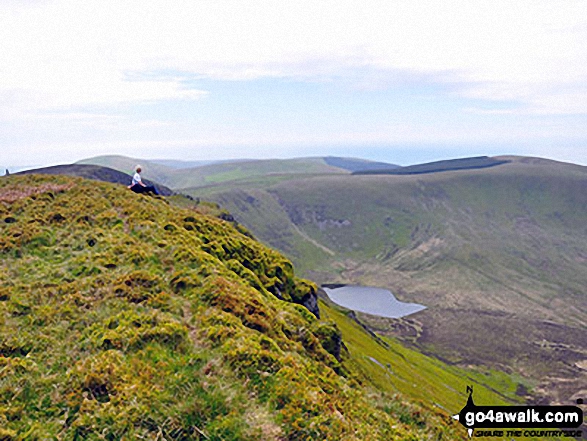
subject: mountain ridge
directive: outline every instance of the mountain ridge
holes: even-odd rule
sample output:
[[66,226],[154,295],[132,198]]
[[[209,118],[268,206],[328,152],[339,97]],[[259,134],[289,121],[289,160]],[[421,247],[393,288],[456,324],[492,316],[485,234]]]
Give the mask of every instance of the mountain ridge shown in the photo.
[[347,173],[370,166],[369,164],[395,168],[395,165],[353,158],[333,157],[311,157],[303,158],[239,160],[215,161],[213,163],[190,168],[176,168],[161,164],[161,160],[143,160],[121,156],[101,156],[78,161],[81,163],[98,165],[110,167],[121,171],[132,170],[136,164],[144,164],[144,175],[149,178],[178,190],[178,189],[197,186],[204,186],[243,179],[261,178],[281,175],[287,177],[296,174],[305,174],[309,175]]
[[[114,169],[103,166],[84,164],[68,164],[66,165],[61,165],[46,167],[31,169],[14,173],[14,175],[42,174],[53,175],[62,175],[75,176],[95,180],[128,186],[131,182],[132,176]],[[171,189],[159,183],[144,179],[145,185],[155,185],[162,196],[169,196],[175,193]]]
[[361,170],[353,172],[353,174],[384,174],[401,175],[424,174],[444,172],[460,170],[470,170],[493,167],[507,163],[507,160],[500,160],[486,156],[479,156],[477,157],[470,157],[458,159],[451,159],[432,162],[402,167],[394,168],[390,170],[375,168]]
[[340,344],[340,331],[331,319],[320,320],[299,304],[316,290],[313,283],[296,278],[290,261],[236,230],[231,224],[189,209],[174,207],[168,200],[130,193],[120,186],[70,177],[29,174],[0,179],[0,281],[0,409],[0,436],[7,440],[27,438],[86,439],[181,439],[266,440],[301,439],[416,439],[447,436],[453,439],[465,439],[465,433],[441,409],[408,402],[403,398],[375,390]]
[[[538,400],[566,402],[587,387],[587,376],[579,366],[587,356],[587,341],[565,340],[566,351],[554,350],[558,338],[554,330],[548,337],[540,333],[550,320],[567,327],[570,335],[585,327],[587,272],[587,232],[584,221],[587,217],[587,167],[538,158],[505,157],[510,162],[488,168],[416,175],[384,175],[318,176],[233,188],[229,185],[182,190],[187,193],[212,199],[226,208],[257,237],[289,256],[303,275],[321,283],[362,284],[390,289],[400,300],[425,304],[429,309],[415,315],[407,333],[397,332],[389,321],[384,325],[377,319],[370,318],[366,321],[378,331],[398,336],[428,353],[461,365],[476,364],[515,371],[544,382]],[[462,317],[478,334],[503,343],[502,350],[470,337],[461,348],[450,337],[462,334],[457,321],[445,321],[444,317]],[[528,335],[541,335],[548,343],[525,342],[519,327],[520,322],[528,323]],[[546,359],[553,360],[550,379],[545,373]],[[504,364],[501,352],[512,354],[511,365]],[[493,315],[505,312],[512,314],[498,320]],[[578,380],[565,385],[568,374]],[[494,328],[497,321],[505,328]]]
[[[250,177],[186,190],[197,200],[210,198],[234,213],[225,217],[244,223],[257,237],[292,257],[301,273],[319,282],[368,284],[392,290],[400,299],[426,304],[430,309],[398,323],[384,322],[375,317],[361,316],[361,322],[381,335],[395,336],[414,349],[460,366],[488,367],[522,375],[533,384],[531,401],[566,403],[586,386],[587,379],[580,367],[587,354],[587,343],[580,339],[564,339],[549,324],[553,319],[569,336],[580,335],[584,283],[581,279],[587,257],[581,253],[581,242],[586,236],[583,219],[586,167],[539,158],[507,156],[495,158],[509,163],[485,169],[448,171],[423,175],[380,176],[296,174]],[[522,340],[519,322],[527,323],[527,334],[547,343]],[[475,337],[484,334],[492,341],[502,341],[502,349]],[[467,323],[474,332],[462,335],[458,322]],[[514,308],[513,314],[502,316],[505,306]],[[546,359],[551,360],[551,372],[544,370]],[[513,354],[518,358],[503,359],[502,353]],[[498,321],[505,332],[494,328]],[[564,343],[566,350],[555,349]]]

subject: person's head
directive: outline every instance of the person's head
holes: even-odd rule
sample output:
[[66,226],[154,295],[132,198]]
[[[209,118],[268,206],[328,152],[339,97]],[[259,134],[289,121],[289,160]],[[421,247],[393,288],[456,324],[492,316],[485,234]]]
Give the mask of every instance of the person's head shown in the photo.
[[141,173],[142,169],[140,165],[138,165],[135,167],[135,171],[138,173]]

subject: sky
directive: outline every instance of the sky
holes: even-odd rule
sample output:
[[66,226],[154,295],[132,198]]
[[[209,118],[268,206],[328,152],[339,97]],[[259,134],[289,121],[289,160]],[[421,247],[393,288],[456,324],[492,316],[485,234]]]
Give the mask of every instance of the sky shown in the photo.
[[1,0],[0,5],[0,166],[45,165],[67,163],[98,155],[116,154],[148,159],[163,158],[194,160],[312,156],[354,156],[404,165],[454,157],[509,154],[538,156],[587,165],[587,5],[583,0],[371,1],[241,1],[157,1]]

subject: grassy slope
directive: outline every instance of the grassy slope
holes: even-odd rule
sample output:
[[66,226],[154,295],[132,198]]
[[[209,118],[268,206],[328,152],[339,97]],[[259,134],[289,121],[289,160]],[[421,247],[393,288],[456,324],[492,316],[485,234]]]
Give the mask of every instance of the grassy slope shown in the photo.
[[377,169],[382,170],[387,170],[401,167],[397,165],[388,163],[356,158],[332,157],[323,157],[324,161],[329,165],[342,168],[351,172],[357,172],[365,170]]
[[[536,240],[552,238],[543,244],[548,251],[561,246],[572,255],[575,264],[582,265],[580,247],[569,242],[569,236],[584,232],[585,196],[585,172],[580,168],[571,174],[564,165],[560,171],[550,165],[532,168],[521,164],[510,164],[487,171],[444,173],[428,177],[374,177],[366,176],[340,177],[334,176],[311,179],[295,179],[272,185],[267,189],[253,189],[249,195],[239,184],[239,190],[231,191],[229,185],[215,189],[206,189],[203,193],[225,203],[229,209],[255,231],[264,226],[250,221],[244,213],[258,201],[266,203],[271,215],[283,215],[288,223],[297,226],[316,241],[335,251],[340,259],[377,259],[389,267],[388,260],[401,271],[409,272],[410,255],[421,253],[428,260],[435,254],[424,248],[439,249],[455,258],[461,257],[457,248],[464,244],[481,248],[486,255],[488,246],[501,252],[514,236],[522,248],[528,248],[528,253],[536,254]],[[540,263],[546,266],[547,262],[532,262],[532,255],[517,256],[515,249],[496,257],[505,260],[503,267],[514,262],[525,265],[518,270],[524,275],[535,278],[537,274],[532,272]],[[272,244],[274,239],[269,231],[260,238]],[[323,263],[322,268],[337,266],[331,261]],[[461,250],[461,254],[471,254],[471,250]],[[407,248],[399,257],[394,255]],[[478,267],[465,272],[479,271]],[[567,241],[556,243],[556,239]]]
[[321,309],[325,318],[335,321],[343,334],[344,341],[350,352],[359,355],[352,360],[375,384],[379,389],[409,397],[426,404],[440,407],[454,414],[463,407],[464,392],[468,384],[479,386],[476,395],[480,402],[503,404],[522,401],[523,397],[515,396],[519,385],[514,378],[497,371],[484,371],[467,370],[448,365],[439,360],[405,347],[392,337],[383,339],[384,344],[379,343],[365,332],[363,328],[345,315],[339,307],[321,303]]
[[391,170],[372,168],[355,172],[357,174],[396,174],[401,175],[422,174],[460,170],[475,169],[491,167],[499,165],[505,162],[494,158],[490,158],[486,156],[474,157],[459,159],[455,159],[445,160],[403,167]]
[[[347,362],[364,375],[378,390],[387,392],[395,396],[395,400],[387,402],[386,406],[399,415],[401,421],[415,425],[425,425],[428,416],[414,407],[414,403],[431,411],[442,409],[451,415],[459,412],[466,398],[463,393],[468,385],[474,387],[476,404],[504,405],[524,403],[524,394],[534,384],[519,376],[505,374],[499,371],[490,369],[465,369],[449,365],[435,358],[423,354],[418,350],[412,350],[393,338],[373,339],[358,323],[347,316],[347,311],[327,301],[320,304],[323,317],[336,323],[342,334],[344,343],[351,355]],[[484,437],[489,440],[503,438]]]
[[[549,163],[530,166],[519,162],[485,170],[443,173],[424,177],[402,176],[334,176],[284,181],[266,189],[234,190],[205,194],[220,202],[265,242],[283,250],[320,282],[366,282],[389,287],[383,280],[393,280],[393,287],[412,291],[410,297],[431,306],[471,307],[518,312],[531,312],[556,321],[563,314],[565,322],[583,323],[587,306],[583,288],[587,283],[586,261],[587,171],[583,168]],[[312,271],[304,262],[310,253],[297,249],[299,241],[287,239],[299,230],[315,242],[336,253]],[[272,226],[268,229],[265,222],[273,218]],[[450,297],[437,295],[451,290]]]
[[146,160],[117,155],[109,155],[107,156],[100,156],[86,159],[78,162],[80,164],[87,164],[98,165],[114,169],[130,175],[134,174],[136,165],[141,165],[143,169],[143,177],[165,185],[170,186],[171,182],[170,176],[173,176],[175,169],[169,166]]
[[[587,386],[587,375],[574,364],[587,358],[587,343],[582,339],[560,339],[559,333],[539,333],[549,320],[556,322],[571,336],[584,329],[587,316],[587,253],[587,172],[584,167],[537,159],[508,157],[513,162],[488,169],[415,176],[332,176],[283,181],[265,188],[231,190],[228,185],[219,193],[208,192],[207,196],[219,201],[262,240],[286,253],[304,274],[320,282],[360,283],[391,288],[401,299],[420,302],[432,308],[422,315],[422,325],[428,330],[411,340],[427,350],[456,362],[489,364],[560,384],[569,378],[578,378],[578,383],[549,398],[564,400]],[[475,324],[475,331],[486,339],[449,340],[459,332],[459,320],[448,323],[447,316]],[[503,341],[504,351],[514,358],[506,361],[488,341]],[[520,323],[528,323],[528,335],[520,337]],[[507,312],[508,316],[497,320],[492,314]],[[553,370],[545,375],[544,368],[552,362]],[[565,350],[555,349],[559,343],[565,344]]]
[[164,184],[176,189],[207,186],[232,181],[244,179],[261,179],[274,176],[297,174],[317,174],[348,173],[340,168],[328,165],[323,158],[306,158],[279,160],[260,160],[225,162],[190,168],[177,169],[154,162],[121,156],[103,156],[87,159],[80,162],[86,164],[93,164],[105,166],[128,173],[132,171],[137,164],[142,164],[145,177]]
[[183,188],[210,185],[226,182],[261,177],[270,175],[291,174],[313,174],[318,173],[322,174],[341,173],[345,173],[345,171],[339,168],[327,165],[322,158],[301,158],[297,159],[293,159],[277,160],[279,159],[214,164],[196,169],[184,170],[174,178],[174,188]]
[[[216,440],[279,439],[461,439],[465,432],[450,421],[445,411],[412,403],[409,395],[396,396],[374,389],[360,367],[365,355],[353,350],[338,360],[331,354],[339,332],[330,317],[344,328],[351,326],[333,311],[320,321],[296,303],[313,285],[294,277],[292,267],[284,257],[245,236],[225,222],[188,209],[172,207],[165,200],[129,193],[124,187],[59,176],[30,176],[7,177],[0,181],[0,427],[1,439],[212,439]],[[278,290],[287,301],[279,300],[268,292]],[[376,355],[386,361],[387,354]]]
[[[104,166],[84,164],[72,164],[68,165],[61,165],[28,170],[16,174],[36,174],[65,175],[74,176],[107,182],[121,184],[126,186],[130,185],[132,177],[128,174]],[[160,194],[166,196],[173,194],[173,191],[167,187],[159,183],[144,179],[145,185],[156,185]]]
[[[449,173],[429,179],[383,179],[377,178],[291,182],[272,188],[295,224],[312,238],[336,252],[337,260],[328,262],[331,271],[339,264],[348,272],[343,277],[372,283],[384,279],[392,279],[397,287],[412,291],[414,298],[430,306],[470,307],[535,313],[542,317],[580,324],[585,322],[587,274],[583,252],[587,247],[586,220],[587,216],[587,171],[579,170],[574,174],[566,170],[551,170],[549,166],[532,168],[515,164],[502,166],[489,171],[471,172],[461,176]],[[344,259],[352,259],[357,265],[345,264]]]

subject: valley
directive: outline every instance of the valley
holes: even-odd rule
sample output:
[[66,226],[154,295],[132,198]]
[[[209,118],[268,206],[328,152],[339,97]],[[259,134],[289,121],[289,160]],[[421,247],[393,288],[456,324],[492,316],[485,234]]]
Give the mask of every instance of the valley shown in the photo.
[[[357,313],[353,315],[363,326],[384,338],[399,339],[406,347],[468,372],[503,372],[515,385],[507,396],[534,403],[569,403],[587,394],[586,292],[587,278],[587,168],[538,158],[501,157],[490,160],[490,167],[402,174],[353,172],[352,167],[334,169],[323,159],[295,160],[286,167],[282,160],[272,167],[269,160],[260,166],[247,163],[202,165],[196,168],[174,168],[175,183],[193,182],[189,187],[171,187],[197,201],[213,200],[258,239],[290,257],[301,275],[320,284],[350,284],[387,288],[401,301],[420,303],[428,309],[398,320]],[[204,179],[189,176],[197,171]],[[138,161],[130,158],[127,165]]]
[[[394,331],[392,325],[373,327],[379,332],[397,335],[421,350],[462,366],[489,366],[534,379],[534,399],[567,402],[587,390],[587,375],[580,363],[586,358],[587,280],[587,172],[585,167],[533,158],[505,157],[500,160],[509,162],[490,168],[406,176],[374,175],[292,177],[268,184],[248,181],[181,190],[219,202],[260,239],[290,256],[305,276],[319,283],[361,284],[389,289],[402,301],[422,303],[429,309],[414,316],[423,332],[415,339]],[[466,329],[473,329],[478,337],[468,336]]]

